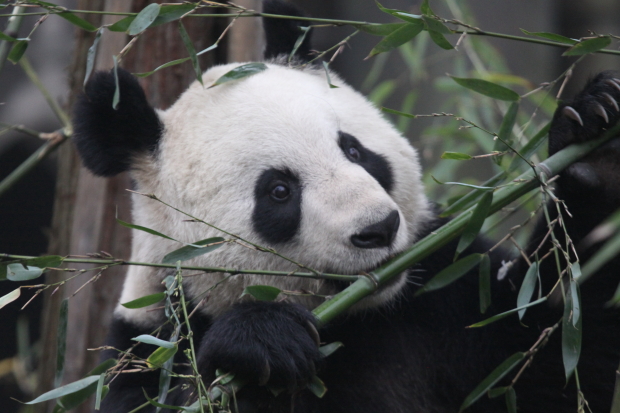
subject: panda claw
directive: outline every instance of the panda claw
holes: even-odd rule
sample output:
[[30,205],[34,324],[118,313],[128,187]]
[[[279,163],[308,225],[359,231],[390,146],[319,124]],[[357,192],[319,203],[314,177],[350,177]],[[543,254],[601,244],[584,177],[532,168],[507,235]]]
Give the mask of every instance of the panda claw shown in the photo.
[[594,112],[605,120],[606,123],[609,123],[609,119],[605,109],[600,103],[596,103],[594,106]]
[[602,95],[609,104],[614,108],[616,112],[620,112],[620,109],[617,102],[616,101],[612,96],[607,93],[603,92]]
[[570,106],[566,106],[562,109],[562,113],[566,116],[576,121],[582,126],[584,126],[583,122],[579,114],[575,109]]
[[310,321],[306,321],[306,328],[308,332],[315,342],[318,348],[320,345],[320,337],[318,332],[316,328]]
[[606,83],[611,86],[615,88],[619,93],[620,91],[620,84],[615,81],[613,80],[615,79],[606,79],[605,82]]

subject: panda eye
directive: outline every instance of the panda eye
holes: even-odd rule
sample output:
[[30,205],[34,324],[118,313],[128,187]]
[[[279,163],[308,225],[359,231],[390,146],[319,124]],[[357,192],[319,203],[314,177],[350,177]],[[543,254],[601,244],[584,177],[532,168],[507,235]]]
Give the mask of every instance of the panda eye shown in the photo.
[[280,202],[284,201],[289,197],[290,193],[290,189],[286,186],[282,184],[278,184],[271,189],[270,196],[274,201]]
[[360,160],[361,156],[360,152],[356,147],[352,146],[345,150],[345,153],[349,159],[350,160],[354,162],[358,162]]

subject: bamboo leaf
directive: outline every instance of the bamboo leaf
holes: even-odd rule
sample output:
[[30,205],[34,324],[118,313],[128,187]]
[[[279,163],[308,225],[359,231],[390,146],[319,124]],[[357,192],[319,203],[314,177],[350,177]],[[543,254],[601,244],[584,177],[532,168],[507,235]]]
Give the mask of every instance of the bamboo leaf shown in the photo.
[[266,285],[257,285],[253,286],[249,286],[244,289],[241,296],[248,294],[260,301],[272,301],[276,299],[279,294],[280,294],[281,290],[275,287],[270,286]]
[[[309,27],[300,26],[299,28],[302,32],[298,37],[289,55],[288,61],[291,62],[291,61],[299,48],[300,47],[307,36],[311,29],[310,25]],[[322,63],[326,64],[326,61]]]
[[96,55],[99,42],[103,33],[105,29],[102,26],[97,32],[94,40],[92,46],[88,49],[87,56],[87,62],[84,81],[83,84],[85,86],[89,79],[91,74],[94,67],[94,62]]
[[142,32],[148,28],[156,19],[160,12],[160,5],[156,3],[151,3],[141,10],[138,14],[129,25],[128,30],[128,35],[134,36]]
[[446,39],[444,35],[438,32],[429,30],[428,32],[430,36],[434,43],[440,47],[445,50],[450,50],[454,49],[454,46]]
[[564,36],[552,33],[544,32],[530,32],[524,29],[520,29],[523,33],[527,35],[539,37],[558,42],[571,45],[578,43],[578,41]]
[[57,362],[54,385],[57,387],[61,385],[64,371],[66,347],[67,324],[68,314],[68,299],[66,298],[61,302],[56,340],[57,342]]
[[394,16],[406,22],[416,24],[420,24],[424,25],[425,23],[424,16],[407,13],[398,11],[391,13]]
[[385,8],[382,4],[379,3],[379,1],[375,0],[375,2],[378,8],[382,11],[388,14],[394,15],[395,13],[399,13],[403,12],[402,10]]
[[319,347],[319,352],[321,353],[322,357],[327,357],[333,353],[340,348],[344,346],[342,342],[333,342],[326,345]]
[[164,404],[160,403],[153,399],[149,397],[145,390],[143,388],[143,392],[144,396],[150,404],[158,408],[159,409],[163,408],[164,409],[177,410],[190,411],[190,407],[185,407],[169,405]]
[[433,176],[431,174],[431,178],[437,183],[441,185],[452,185],[463,186],[476,189],[487,191],[491,191],[495,189],[495,187],[480,186],[469,184],[462,183],[458,182],[442,182],[438,180]]
[[74,382],[58,388],[52,390],[43,394],[31,401],[24,404],[34,404],[58,398],[64,396],[73,394],[88,387],[99,380],[99,376],[97,375],[93,376],[89,376]]
[[367,59],[378,54],[390,51],[415,38],[423,29],[423,24],[415,24],[409,23],[405,25],[393,31],[393,32],[386,36],[374,47],[366,58]]
[[24,54],[28,46],[29,40],[21,40],[16,42],[15,42],[12,48],[7,57],[8,60],[14,64],[18,63]]
[[507,408],[508,413],[517,413],[516,394],[516,393],[513,387],[509,387],[506,393],[505,400],[506,400]]
[[429,4],[429,0],[423,0],[422,5],[421,3],[420,9],[421,13],[425,15],[434,16],[435,14],[432,9],[431,9]]
[[7,264],[1,263],[0,264],[0,281],[3,281],[7,279]]
[[210,88],[215,86],[235,80],[241,79],[258,73],[263,71],[267,69],[267,66],[263,63],[249,63],[237,67],[230,71],[225,74],[216,80],[216,82],[211,85]]
[[[517,301],[517,307],[522,307],[530,302],[536,285],[537,280],[539,277],[539,266],[538,262],[533,262],[529,268],[523,280],[518,294]],[[518,311],[520,321],[522,319],[526,311],[526,307]]]
[[146,227],[141,226],[128,223],[117,218],[116,219],[117,223],[124,226],[129,228],[138,230],[170,240],[180,242],[175,239],[163,234],[159,232]]
[[57,15],[68,21],[72,24],[80,28],[90,32],[93,32],[97,30],[97,28],[87,21],[83,19],[68,11],[64,11],[66,12],[57,13]]
[[[161,6],[158,16],[155,20],[149,27],[154,27],[177,20],[197,7],[193,4],[188,3],[186,4],[181,4],[165,5]],[[108,30],[116,32],[124,32],[128,31],[130,25],[135,20],[136,16],[129,16],[120,20],[108,27]]]
[[460,85],[476,92],[495,99],[507,101],[518,101],[520,98],[518,94],[510,89],[485,80],[472,78],[461,78],[450,76],[454,81]]
[[498,387],[496,388],[495,388],[488,390],[488,397],[491,398],[495,398],[505,394],[508,388],[509,387]]
[[546,296],[541,298],[526,305],[524,305],[493,316],[480,322],[467,326],[467,328],[476,328],[485,326],[499,320],[516,312],[522,309],[537,305],[547,300]]
[[424,284],[413,296],[417,296],[423,293],[433,291],[444,287],[457,280],[467,273],[477,265],[478,265],[482,257],[482,254],[472,254],[455,262],[441,271]]
[[129,309],[134,309],[143,308],[157,303],[161,301],[166,298],[166,293],[162,292],[163,293],[157,293],[139,298],[126,303],[122,303],[121,305]]
[[141,335],[130,340],[135,341],[153,345],[164,348],[168,349],[172,349],[176,347],[176,343],[168,341],[163,340],[150,335]]
[[384,112],[394,114],[399,116],[403,116],[407,118],[416,119],[417,117],[418,116],[414,115],[403,112],[388,108],[384,107],[383,107],[380,109]]
[[596,52],[608,46],[611,42],[611,37],[607,36],[595,37],[597,38],[588,39],[578,43],[572,47],[562,54],[562,56],[577,56]]
[[427,15],[423,15],[422,18],[423,19],[427,29],[429,32],[434,32],[440,34],[452,34],[452,31],[447,28],[441,21],[431,16]]
[[18,40],[8,35],[7,35],[0,31],[0,41],[17,42]]
[[523,360],[526,354],[522,352],[519,352],[514,354],[507,359],[495,369],[466,397],[459,410],[461,412],[470,406],[490,389]]
[[493,200],[493,191],[489,191],[484,193],[474,210],[468,223],[462,233],[456,251],[456,256],[460,255],[476,238],[488,214]]
[[0,309],[2,308],[8,304],[16,300],[20,297],[21,292],[21,288],[17,288],[11,292],[1,297],[0,298]]
[[506,113],[499,128],[498,137],[495,142],[493,150],[496,151],[501,152],[505,151],[509,149],[506,144],[511,145],[512,141],[511,137],[512,135],[512,130],[514,126],[519,107],[519,101],[512,103]]
[[63,257],[55,255],[50,255],[24,260],[23,263],[24,265],[38,267],[42,269],[51,267],[54,268],[58,268],[62,263],[64,259]]
[[570,280],[571,288],[567,291],[563,316],[562,321],[562,354],[566,380],[569,380],[576,368],[579,360],[581,349],[582,325],[582,321],[579,310],[575,315],[574,307],[579,305],[580,298],[577,284],[574,280]]
[[323,61],[322,63],[326,75],[326,79],[328,84],[330,88],[338,88],[338,86],[336,86],[331,83],[331,79],[329,74],[328,63],[328,62]]
[[355,24],[352,26],[361,31],[368,33],[372,35],[380,36],[384,37],[390,34],[396,30],[406,25],[406,23],[389,23],[385,24]]
[[307,387],[313,394],[319,398],[321,398],[326,394],[327,390],[326,386],[325,385],[322,380],[318,378],[318,376],[314,375],[308,384]]
[[[53,413],[63,413],[76,407],[88,400],[93,393],[97,391],[98,385],[99,384],[93,383],[74,393],[63,396],[58,400]],[[99,376],[99,381],[102,374],[116,365],[117,361],[116,359],[108,359],[100,364],[88,373],[85,377]],[[104,386],[101,397],[104,398],[108,390],[104,389],[108,386]]]
[[203,84],[202,77],[202,73],[195,49],[191,40],[181,20],[178,24],[180,34],[183,42],[189,54],[190,59],[192,63],[195,73],[197,79],[201,85]]
[[441,156],[441,159],[462,160],[468,160],[472,159],[472,156],[467,154],[456,152],[445,151]]
[[[225,239],[220,237],[215,237],[195,242],[191,245],[187,245],[179,249],[173,251],[169,253],[162,259],[162,263],[175,263],[178,261],[185,261],[198,256],[206,254],[219,248],[224,245]],[[197,247],[199,246],[205,246],[203,247]]]
[[98,383],[97,384],[96,393],[95,410],[100,410],[101,401],[104,399],[107,394],[109,390],[109,386],[104,386],[105,377],[105,373],[102,373],[99,377]]
[[20,263],[7,264],[7,279],[14,281],[25,281],[35,279],[42,275],[43,270],[37,267],[28,266],[24,267],[24,265]]
[[[190,60],[190,56],[185,58],[177,59],[166,63],[159,66],[152,71],[139,73],[132,73],[138,77],[147,77],[160,70],[165,68],[183,63]],[[216,43],[201,51],[196,54],[199,56],[218,47],[217,43]]]
[[479,269],[479,285],[480,307],[480,311],[483,315],[486,312],[491,303],[491,267],[490,258],[488,254],[483,254],[480,264]]
[[173,357],[176,353],[178,349],[178,344],[177,346],[176,342],[172,348],[160,347],[155,350],[147,359],[146,361],[149,368],[161,368],[164,363]]

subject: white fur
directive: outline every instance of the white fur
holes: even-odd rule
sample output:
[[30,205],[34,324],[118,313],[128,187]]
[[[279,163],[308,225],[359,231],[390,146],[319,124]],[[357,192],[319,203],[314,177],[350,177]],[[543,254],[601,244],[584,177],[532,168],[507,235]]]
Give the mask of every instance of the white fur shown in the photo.
[[[372,104],[332,73],[331,80],[339,88],[330,89],[323,71],[300,70],[269,63],[267,70],[247,78],[208,88],[195,82],[170,109],[159,113],[165,129],[156,157],[144,155],[135,161],[133,173],[139,192],[150,193],[186,212],[251,241],[267,246],[252,229],[251,219],[254,206],[254,185],[261,172],[272,167],[289,169],[299,177],[302,187],[302,219],[298,234],[288,243],[277,246],[278,252],[315,269],[350,274],[371,270],[390,256],[410,246],[421,228],[430,218],[429,205],[423,191],[418,154]],[[187,243],[223,234],[200,223],[184,222],[187,217],[151,199],[134,194],[133,218],[135,223],[155,229]],[[215,316],[238,300],[247,285],[268,284],[286,290],[310,290],[322,295],[338,293],[320,280],[304,280],[296,277],[246,276],[236,275],[211,291],[202,311]],[[292,271],[295,266],[268,253],[255,251],[239,245],[230,244],[183,264],[187,265]],[[338,145],[339,130],[353,135],[367,148],[383,156],[391,166],[395,185],[389,195],[362,167],[347,160]],[[366,226],[381,221],[392,209],[400,212],[401,224],[392,248],[358,249],[351,244],[350,237]],[[146,267],[130,267],[120,303],[162,290],[160,283],[167,272]],[[165,254],[182,246],[142,232],[134,231],[132,261],[159,262]],[[224,274],[212,273],[189,277],[183,282],[188,294],[195,298],[223,279]],[[366,300],[359,307],[376,305],[394,297],[405,281],[402,276],[398,281]],[[117,314],[137,322],[148,322],[157,316],[157,312],[119,308]],[[203,76],[205,86],[240,64],[236,63],[210,69]],[[311,309],[323,300],[316,297],[290,297]]]

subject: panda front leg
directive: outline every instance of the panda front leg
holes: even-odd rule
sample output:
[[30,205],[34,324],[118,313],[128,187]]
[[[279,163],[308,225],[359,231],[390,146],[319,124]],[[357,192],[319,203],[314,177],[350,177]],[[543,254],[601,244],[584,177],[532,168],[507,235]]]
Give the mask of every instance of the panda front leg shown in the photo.
[[[565,220],[572,228],[572,236],[577,237],[573,241],[577,242],[604,219],[620,207],[620,140],[616,137],[569,167],[559,175],[557,189],[557,196],[566,202],[569,211],[575,218]],[[620,117],[620,74],[613,72],[602,72],[592,79],[572,101],[562,103],[555,113],[549,136],[549,152],[551,156],[571,143],[585,142],[599,137],[608,129],[615,127]]]
[[[315,374],[317,364],[320,360],[319,339],[315,319],[311,313],[301,306],[279,302],[248,302],[238,304],[215,320],[204,336],[197,353],[198,365],[205,381],[214,379],[217,369],[235,374],[235,377],[247,381],[249,386],[245,388],[236,396],[240,411],[260,411],[264,409],[271,411],[291,411],[292,396],[303,390]],[[266,388],[274,390],[283,390],[277,401]],[[256,386],[267,386],[259,390]]]

